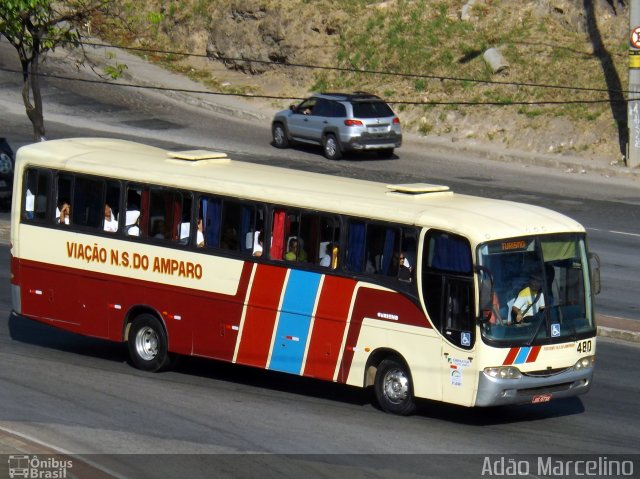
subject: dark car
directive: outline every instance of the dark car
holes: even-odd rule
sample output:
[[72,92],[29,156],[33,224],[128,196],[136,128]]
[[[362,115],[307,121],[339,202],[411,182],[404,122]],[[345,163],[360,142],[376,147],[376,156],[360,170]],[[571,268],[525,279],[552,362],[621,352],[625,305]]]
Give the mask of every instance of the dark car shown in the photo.
[[14,167],[14,155],[12,150],[5,138],[0,138],[0,203],[4,204],[8,204],[11,198],[12,194]]
[[374,151],[381,157],[392,157],[395,148],[401,147],[402,137],[400,121],[388,104],[378,97],[366,92],[354,93],[324,93],[315,95],[288,109],[276,113],[272,123],[272,131],[273,145],[279,148],[285,148],[294,143],[303,143],[319,145],[323,147],[324,156],[329,159],[339,159],[346,151]]

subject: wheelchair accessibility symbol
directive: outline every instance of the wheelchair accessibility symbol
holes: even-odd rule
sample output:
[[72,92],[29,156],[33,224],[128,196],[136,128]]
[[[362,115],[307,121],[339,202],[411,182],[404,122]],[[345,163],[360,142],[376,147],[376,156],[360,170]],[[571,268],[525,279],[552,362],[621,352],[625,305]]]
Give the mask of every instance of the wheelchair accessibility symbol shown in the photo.
[[552,337],[556,337],[560,336],[561,332],[559,323],[552,323],[551,326],[551,335]]

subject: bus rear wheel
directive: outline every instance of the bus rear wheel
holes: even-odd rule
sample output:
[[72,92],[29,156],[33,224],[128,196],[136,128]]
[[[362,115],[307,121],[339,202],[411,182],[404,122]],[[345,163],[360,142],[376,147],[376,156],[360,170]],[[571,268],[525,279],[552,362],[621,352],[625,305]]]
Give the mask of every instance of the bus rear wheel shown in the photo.
[[157,372],[169,366],[170,360],[166,335],[161,324],[153,315],[144,313],[137,317],[130,326],[127,339],[130,358],[134,366],[144,371]]
[[401,415],[410,415],[415,411],[416,407],[411,380],[410,374],[407,367],[401,362],[396,359],[389,358],[382,361],[377,368],[374,387],[377,401],[380,407],[386,412]]

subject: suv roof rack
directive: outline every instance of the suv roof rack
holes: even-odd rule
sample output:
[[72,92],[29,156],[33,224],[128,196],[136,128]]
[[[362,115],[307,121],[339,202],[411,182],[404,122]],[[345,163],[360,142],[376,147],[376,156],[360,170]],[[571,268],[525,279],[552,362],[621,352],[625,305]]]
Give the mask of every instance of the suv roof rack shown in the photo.
[[381,100],[381,98],[374,94],[368,92],[360,91],[356,91],[351,93],[337,92],[322,92],[321,95],[323,95],[343,98],[346,100],[355,100],[359,99],[366,98]]

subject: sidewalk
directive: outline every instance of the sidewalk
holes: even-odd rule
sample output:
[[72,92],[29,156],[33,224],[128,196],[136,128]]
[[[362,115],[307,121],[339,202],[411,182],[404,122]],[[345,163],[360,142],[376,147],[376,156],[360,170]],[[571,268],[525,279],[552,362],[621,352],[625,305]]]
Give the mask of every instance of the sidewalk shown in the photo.
[[636,320],[613,317],[596,314],[596,321],[599,336],[640,343],[640,321]]

